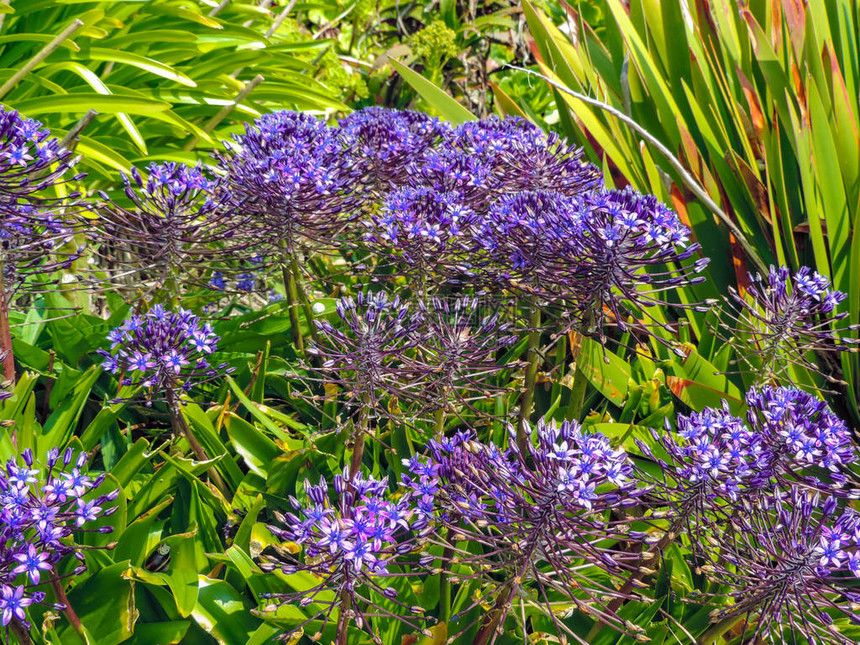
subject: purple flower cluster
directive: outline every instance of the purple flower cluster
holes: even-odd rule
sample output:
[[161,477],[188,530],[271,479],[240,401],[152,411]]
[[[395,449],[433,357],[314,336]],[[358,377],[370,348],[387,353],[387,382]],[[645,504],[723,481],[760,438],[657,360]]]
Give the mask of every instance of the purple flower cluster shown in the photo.
[[408,397],[435,411],[447,409],[450,401],[466,405],[474,412],[470,402],[476,398],[486,398],[499,389],[494,388],[491,377],[511,365],[499,360],[498,354],[517,340],[511,324],[502,321],[499,312],[483,315],[482,309],[483,301],[478,298],[461,297],[451,300],[434,297],[429,304],[420,303],[421,319],[421,335],[416,352],[407,359],[407,372],[416,385]]
[[[458,552],[454,561],[480,571],[504,572],[503,584],[492,582],[490,592],[496,595],[495,625],[484,624],[485,631],[501,624],[520,585],[533,579],[543,599],[547,593],[563,595],[602,620],[613,623],[627,633],[638,633],[640,628],[624,624],[607,605],[619,593],[614,586],[599,582],[593,574],[594,568],[621,580],[637,569],[641,558],[635,549],[621,548],[618,542],[636,543],[645,537],[631,529],[633,519],[623,517],[623,510],[638,505],[649,491],[633,475],[633,466],[625,452],[612,447],[604,435],[583,430],[577,422],[539,422],[535,430],[528,428],[526,446],[518,447],[515,430],[510,428],[509,449],[503,453],[493,445],[478,442],[471,433],[459,433],[452,438],[429,444],[441,483],[436,496],[440,522],[451,530],[458,540],[469,539],[484,546],[480,553]],[[607,516],[610,510],[621,519]],[[546,567],[535,565],[540,560]]]
[[170,312],[161,305],[156,305],[144,315],[133,315],[120,326],[109,331],[110,350],[98,350],[104,358],[103,366],[108,372],[120,375],[123,385],[139,384],[150,391],[168,392],[173,395],[189,390],[194,386],[213,378],[225,369],[225,365],[212,366],[208,359],[217,347],[219,337],[215,335],[209,323],[201,323],[198,317],[181,308],[176,312]]
[[390,298],[386,292],[361,291],[354,297],[341,298],[336,304],[336,312],[341,323],[336,327],[326,320],[316,321],[321,341],[308,347],[309,354],[319,357],[326,381],[342,386],[350,396],[356,396],[363,405],[375,404],[380,393],[390,393],[398,389],[405,351],[416,344],[415,332],[419,325],[419,320],[398,297]]
[[441,192],[428,188],[411,189],[407,188],[390,193],[381,210],[365,223],[371,229],[366,238],[380,249],[385,249],[388,254],[397,255],[418,274],[419,281],[452,271],[444,267],[456,266],[465,252],[470,228],[477,219],[476,214],[459,200],[459,194]]
[[58,140],[50,136],[50,131],[44,128],[40,122],[21,116],[17,112],[0,108],[0,210],[5,211],[9,208],[13,208],[23,200],[38,197],[39,192],[61,181],[64,175],[73,164],[72,152],[61,147]]
[[817,367],[808,359],[811,351],[846,351],[858,343],[857,339],[846,337],[847,333],[855,329],[856,325],[843,325],[841,329],[835,324],[847,318],[848,312],[836,312],[837,307],[847,296],[842,292],[832,289],[828,278],[806,267],[802,267],[793,276],[787,267],[771,267],[766,279],[759,274],[749,276],[750,283],[746,290],[746,297],[730,288],[736,311],[729,314],[731,318],[730,330],[741,345],[739,353],[741,359],[759,374],[759,382],[771,382],[775,380],[791,380],[790,367],[797,366],[818,372]]
[[338,122],[348,151],[363,179],[376,194],[383,194],[394,187],[407,185],[409,177],[407,167],[414,159],[422,157],[450,128],[444,122],[420,112],[391,110],[378,107],[370,107],[355,112]]
[[498,181],[496,189],[508,193],[548,190],[570,197],[599,189],[603,183],[599,169],[583,160],[583,149],[566,145],[556,133],[545,133],[526,120],[516,117],[499,118],[491,117],[480,121],[465,123],[453,129],[449,138],[451,146],[480,161]]
[[[68,267],[83,251],[72,244],[77,226],[68,214],[79,196],[75,192],[62,199],[48,198],[41,194],[46,189],[61,182],[73,164],[71,152],[61,147],[59,142],[37,121],[20,116],[17,112],[0,108],[0,261],[2,265],[4,286],[7,295],[23,285],[31,274],[47,272]],[[34,286],[35,291],[46,286],[40,284]]]
[[[280,541],[296,543],[304,552],[303,558],[283,550],[263,557],[265,570],[278,569],[287,576],[300,571],[312,573],[319,580],[315,586],[297,593],[269,594],[265,597],[279,604],[297,604],[303,608],[316,603],[323,608],[285,636],[296,632],[308,622],[321,619],[324,625],[337,607],[341,610],[337,636],[351,623],[360,628],[370,629],[372,608],[382,601],[394,602],[403,614],[395,617],[418,629],[416,621],[423,621],[420,608],[409,607],[397,601],[398,591],[385,583],[387,575],[401,576],[404,567],[426,568],[424,558],[411,563],[403,557],[420,549],[432,529],[427,514],[418,507],[422,502],[420,493],[412,486],[402,486],[396,495],[390,493],[388,482],[356,473],[350,480],[348,470],[333,478],[334,504],[325,478],[315,485],[305,480],[304,491],[307,501],[304,505],[291,496],[292,512],[276,515],[280,525],[267,527]],[[434,472],[418,463],[419,472],[415,474],[426,488],[433,486]],[[389,567],[395,563],[398,571],[389,571]],[[351,621],[344,620],[348,613]]]
[[358,201],[354,196],[359,179],[358,173],[346,152],[340,130],[329,127],[317,118],[301,113],[282,111],[264,115],[227,145],[229,152],[218,157],[220,167],[226,178],[234,202],[251,216],[246,233],[259,244],[261,256],[292,256],[304,242],[313,241],[331,244],[335,234],[352,215]]
[[727,409],[706,408],[703,412],[679,416],[677,438],[668,430],[663,436],[652,430],[656,442],[668,457],[668,461],[657,457],[645,443],[638,442],[640,451],[656,460],[671,481],[669,489],[679,514],[691,522],[706,521],[706,514],[735,508],[740,499],[753,499],[773,489],[789,491],[797,487],[818,490],[830,495],[842,496],[855,494],[845,487],[849,479],[845,468],[859,458],[850,430],[828,407],[826,403],[800,390],[780,387],[751,390],[746,397],[748,408],[746,421],[732,415]]
[[129,270],[142,273],[160,286],[169,286],[179,295],[180,284],[195,281],[195,269],[218,264],[222,271],[227,271],[226,261],[239,259],[238,251],[248,244],[241,241],[245,223],[237,218],[219,181],[208,177],[202,166],[191,167],[184,164],[169,162],[164,164],[150,164],[145,182],[136,167],[131,170],[131,177],[123,176],[126,196],[135,208],[129,210],[112,201],[105,192],[100,195],[107,202],[93,228],[101,250],[100,269],[116,266],[119,275],[126,275]]
[[805,392],[787,387],[766,387],[748,392],[746,420],[732,415],[727,407],[679,416],[677,436],[652,432],[657,445],[652,449],[638,441],[640,452],[654,460],[662,471],[655,498],[662,498],[675,520],[670,535],[684,527],[695,555],[705,561],[700,570],[729,591],[701,595],[718,605],[711,616],[717,621],[746,616],[744,642],[798,642],[798,635],[821,642],[849,643],[832,624],[837,611],[860,623],[849,607],[860,599],[852,593],[845,577],[860,574],[860,517],[852,510],[836,513],[846,500],[858,496],[847,469],[858,457],[850,429],[821,400]]
[[309,353],[318,357],[320,378],[327,383],[337,385],[347,397],[346,401],[361,406],[364,411],[384,412],[383,400],[395,397],[415,415],[425,412],[456,411],[465,406],[471,409],[472,400],[488,397],[493,389],[487,378],[510,365],[499,360],[498,354],[516,340],[509,324],[501,322],[499,314],[480,316],[481,300],[466,297],[447,300],[436,298],[412,311],[396,297],[391,298],[384,290],[376,293],[366,291],[339,300],[335,307],[340,324],[334,325],[326,320],[316,321],[321,340],[309,346]]
[[562,300],[572,305],[579,317],[602,335],[604,312],[609,310],[617,325],[626,330],[628,317],[656,304],[665,304],[658,294],[666,290],[696,283],[705,278],[698,275],[708,263],[705,258],[680,266],[699,252],[699,245],[689,242],[689,231],[675,214],[654,198],[626,189],[622,191],[591,191],[572,198],[553,192],[531,192],[511,194],[498,200],[491,208],[478,238],[491,270],[510,285],[551,300]]
[[839,633],[844,624],[860,625],[860,616],[855,612],[860,595],[856,590],[860,571],[860,514],[851,509],[840,510],[838,500],[807,490],[794,489],[790,492],[774,491],[764,498],[760,505],[746,505],[739,509],[718,546],[707,551],[707,563],[700,567],[712,580],[728,587],[731,604],[717,606],[712,613],[713,620],[722,621],[738,618],[744,625],[740,642],[765,642],[769,643],[804,642],[836,643],[848,645],[856,642],[852,634]]
[[71,554],[80,562],[74,574],[85,571],[83,551],[71,541],[74,532],[110,533],[113,527],[86,528],[87,524],[108,516],[117,511],[117,506],[107,506],[119,496],[119,490],[98,496],[91,495],[104,481],[104,476],[92,477],[85,473],[87,454],[82,452],[76,459],[71,447],[61,455],[55,448],[46,457],[44,470],[38,467],[29,449],[21,455],[22,466],[10,459],[0,471],[0,624],[6,626],[14,619],[27,626],[27,608],[34,603],[42,603],[46,593],[31,588],[40,584],[57,563]]
[[[84,249],[76,245],[74,237],[80,226],[69,220],[63,218],[57,209],[22,201],[16,204],[0,205],[0,260],[2,264],[4,285],[7,295],[29,284],[28,277],[70,267],[73,261],[80,257]],[[41,291],[48,287],[44,282],[30,283],[30,291]]]

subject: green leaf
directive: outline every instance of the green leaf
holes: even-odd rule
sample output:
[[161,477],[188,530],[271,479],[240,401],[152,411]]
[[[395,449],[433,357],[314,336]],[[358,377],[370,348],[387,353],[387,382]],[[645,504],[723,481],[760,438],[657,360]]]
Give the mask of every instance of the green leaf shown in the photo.
[[192,616],[199,626],[212,637],[220,645],[246,645],[250,637],[260,626],[260,621],[250,614],[251,607],[247,604],[241,594],[224,581],[210,579],[205,576],[199,576],[199,592],[198,601],[193,610]]
[[63,400],[62,404],[56,405],[55,410],[49,417],[45,423],[44,432],[44,443],[51,446],[63,445],[65,439],[73,433],[85,405],[90,396],[92,387],[102,372],[101,366],[92,366],[85,372],[76,377]]
[[173,645],[182,643],[190,625],[190,621],[164,621],[166,622],[148,623],[140,623],[136,624],[134,634],[124,645]]
[[390,63],[413,88],[431,105],[436,109],[441,117],[455,124],[478,120],[475,116],[445,92],[431,82],[398,61],[391,59]]
[[[121,562],[99,570],[67,593],[71,605],[93,640],[93,645],[117,645],[132,636],[137,615],[135,604],[134,584],[124,576],[128,569],[128,562]],[[61,643],[76,643],[80,642],[71,626],[65,625],[59,633]]]
[[102,61],[107,61],[134,66],[167,79],[172,80],[189,87],[197,87],[196,83],[184,74],[156,60],[135,54],[125,50],[91,47],[84,52],[91,60]]
[[631,368],[627,363],[592,339],[582,337],[580,353],[577,362],[577,369],[583,373],[597,390],[616,405],[620,405],[627,395],[631,373]]
[[225,417],[225,427],[232,443],[236,450],[243,458],[249,469],[261,477],[266,478],[268,474],[268,466],[283,453],[273,441],[261,433],[258,429],[239,417],[231,413]]
[[170,104],[162,101],[119,95],[104,95],[93,92],[71,92],[67,94],[45,98],[31,99],[10,104],[11,107],[29,116],[53,113],[73,112],[82,114],[93,108],[101,114],[131,113],[144,115],[164,111],[170,109]]

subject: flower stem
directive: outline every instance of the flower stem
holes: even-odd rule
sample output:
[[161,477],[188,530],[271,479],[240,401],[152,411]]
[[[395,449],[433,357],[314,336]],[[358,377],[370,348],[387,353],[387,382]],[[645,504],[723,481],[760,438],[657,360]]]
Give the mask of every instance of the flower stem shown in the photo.
[[9,629],[15,637],[20,645],[31,645],[32,642],[29,635],[29,632],[18,619],[12,618],[9,624]]
[[51,574],[50,585],[59,603],[63,605],[63,613],[74,630],[83,642],[88,642],[83,625],[70,603],[61,583],[56,568],[51,568]]
[[298,312],[296,308],[298,296],[297,284],[290,263],[288,262],[282,264],[282,275],[284,283],[290,322],[294,344],[299,353],[304,354],[304,342],[301,331]]
[[341,593],[341,598],[339,610],[339,614],[336,632],[336,645],[347,645],[349,620],[348,619],[351,609],[351,597],[345,588]]
[[527,350],[528,364],[526,368],[524,383],[524,389],[521,396],[517,433],[517,442],[521,450],[525,451],[526,445],[526,426],[530,417],[534,400],[537,372],[540,359],[539,346],[541,334],[540,328],[541,324],[541,311],[536,301],[532,299],[529,320],[529,332]]
[[304,316],[308,326],[310,335],[314,342],[318,342],[318,333],[314,321],[314,314],[310,302],[299,278],[301,274],[295,255],[291,255],[291,272],[293,276],[297,294],[303,310]]
[[8,304],[3,274],[5,268],[3,263],[0,263],[0,359],[2,359],[3,379],[15,382],[15,369],[10,326],[8,316]]
[[[172,388],[167,388],[166,394],[171,423],[175,434],[183,437],[187,440],[195,455],[199,461],[208,461],[209,458],[201,445],[192,432],[180,410],[179,403],[175,393]],[[213,465],[208,472],[208,473],[213,482],[226,498],[230,498],[231,494],[229,489]]]
[[362,396],[358,419],[354,428],[352,453],[350,463],[349,477],[350,481],[360,472],[367,433],[369,429],[369,419],[370,397],[366,394]]
[[441,565],[442,569],[440,576],[440,612],[439,621],[446,624],[450,620],[451,612],[452,590],[447,568],[450,564],[453,553],[453,547],[449,544],[453,536],[453,532],[450,527],[447,532],[446,541],[446,545],[443,550]]

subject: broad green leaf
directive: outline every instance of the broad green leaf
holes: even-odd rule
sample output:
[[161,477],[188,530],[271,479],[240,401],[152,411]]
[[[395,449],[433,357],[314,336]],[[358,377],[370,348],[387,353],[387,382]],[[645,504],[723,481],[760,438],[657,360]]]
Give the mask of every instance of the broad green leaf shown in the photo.
[[[93,640],[92,645],[117,645],[131,637],[137,617],[135,606],[134,583],[127,579],[125,575],[128,570],[128,562],[121,562],[99,570],[67,593],[70,603]],[[61,643],[76,643],[80,642],[70,625],[66,624],[59,632]]]
[[268,467],[282,452],[274,442],[263,434],[255,427],[239,417],[231,413],[225,417],[225,427],[232,443],[236,450],[243,458],[249,469],[264,478],[268,476]]
[[260,626],[260,621],[250,614],[250,606],[239,592],[223,581],[210,579],[205,576],[199,576],[199,594],[197,603],[192,612],[192,618],[220,645],[246,645],[250,637]]

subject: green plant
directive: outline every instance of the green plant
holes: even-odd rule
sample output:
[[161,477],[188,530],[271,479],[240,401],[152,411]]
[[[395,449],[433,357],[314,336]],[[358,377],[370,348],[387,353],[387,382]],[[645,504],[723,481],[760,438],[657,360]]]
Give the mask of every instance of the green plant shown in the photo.
[[[577,34],[573,41],[529,1],[523,5],[538,52],[540,70],[550,81],[566,136],[585,145],[610,181],[655,193],[688,220],[707,255],[732,261],[711,263],[711,276],[720,292],[732,283],[746,286],[746,272],[774,262],[796,268],[808,264],[833,280],[835,287],[849,294],[850,322],[860,321],[860,247],[852,232],[860,209],[860,183],[856,55],[860,34],[852,16],[852,2],[792,3],[758,0],[738,9],[732,2],[631,1],[599,0],[600,34],[589,21],[595,14],[570,12]],[[819,370],[844,381],[852,414],[857,415],[860,384],[854,376],[860,366],[855,354],[844,353],[840,365],[818,361]],[[714,217],[717,209],[739,228],[735,236]],[[670,152],[676,162],[670,163],[643,130]],[[678,166],[701,188],[698,197]],[[742,236],[749,250],[741,249]]]
[[78,137],[77,151],[83,155],[83,168],[97,179],[113,179],[115,170],[126,171],[135,163],[174,160],[194,162],[235,131],[236,124],[272,109],[289,108],[322,112],[348,109],[340,100],[341,77],[319,80],[320,59],[330,53],[331,41],[303,36],[292,18],[292,7],[270,7],[271,2],[174,2],[170,0],[69,2],[42,0],[5,5],[0,32],[0,102],[43,121],[59,138],[66,134],[91,109],[98,113]]

